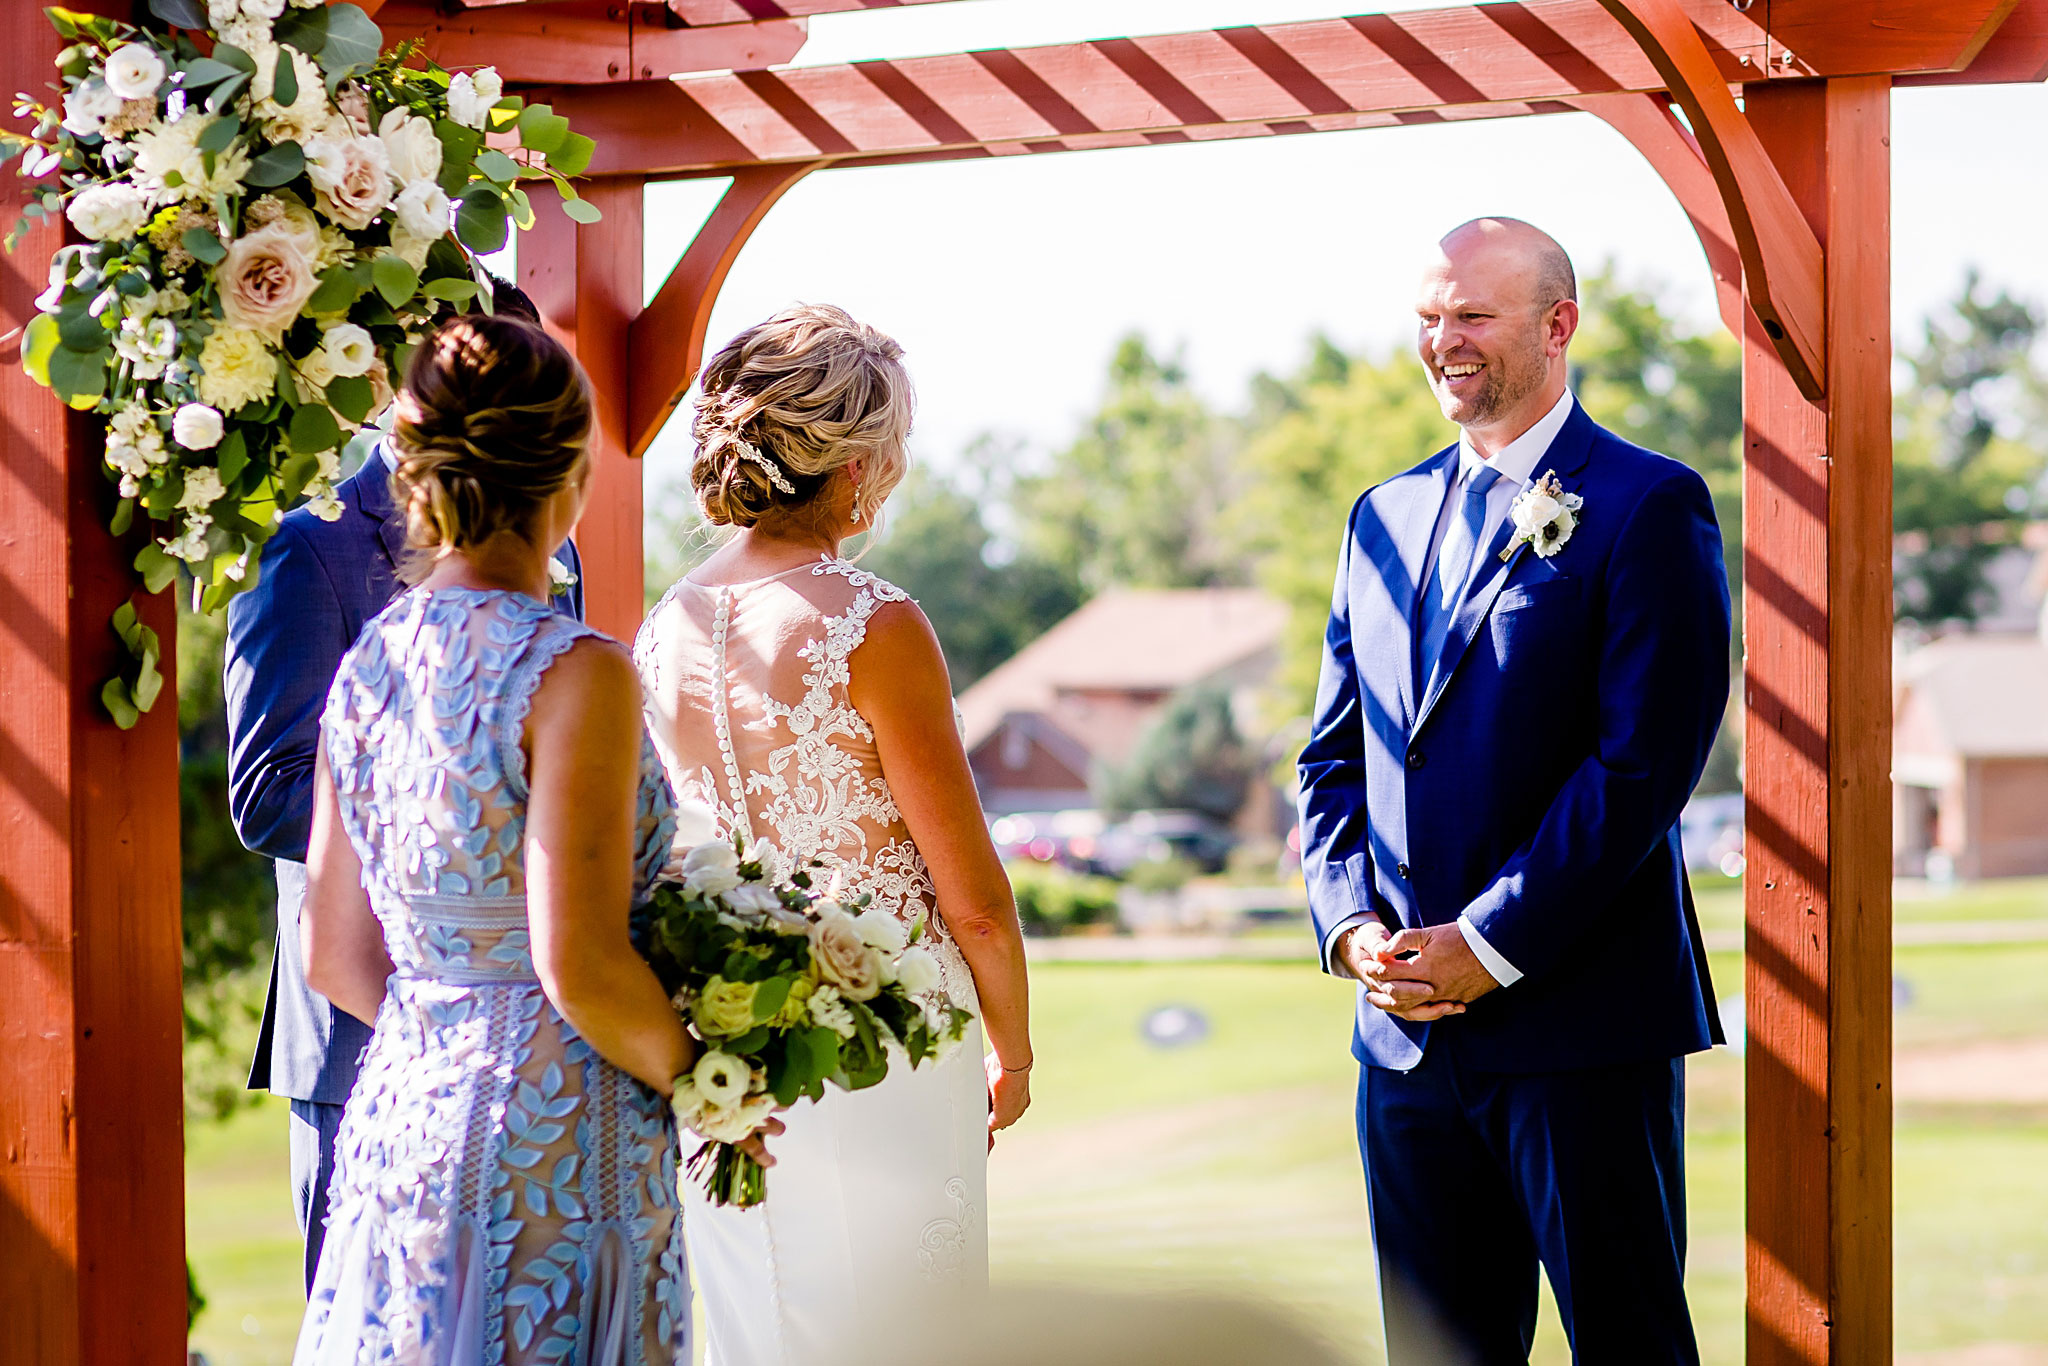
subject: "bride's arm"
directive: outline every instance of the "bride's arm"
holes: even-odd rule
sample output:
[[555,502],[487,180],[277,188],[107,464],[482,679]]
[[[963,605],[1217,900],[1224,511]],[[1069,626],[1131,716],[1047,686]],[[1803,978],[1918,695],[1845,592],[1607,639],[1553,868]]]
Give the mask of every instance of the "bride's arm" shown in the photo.
[[525,855],[532,957],[544,991],[561,1014],[602,1057],[666,1095],[692,1060],[693,1048],[651,969],[633,947],[629,936],[633,851],[641,751],[640,686],[625,652],[612,643],[585,639],[552,664],[536,691],[527,726],[530,773]]
[[1028,1070],[1033,1060],[1028,1025],[1028,993],[1023,942],[1010,884],[990,839],[955,719],[949,679],[941,648],[922,612],[911,602],[885,604],[872,618],[863,644],[854,652],[849,689],[852,703],[873,728],[881,763],[896,803],[930,871],[945,921],[972,972],[996,1063],[991,1067],[992,1131],[1013,1123],[1029,1103]]
[[316,759],[314,802],[308,849],[308,885],[300,910],[300,949],[307,984],[337,1007],[367,1024],[374,1024],[392,968],[381,929],[362,884],[362,865],[341,823],[337,793],[323,745]]

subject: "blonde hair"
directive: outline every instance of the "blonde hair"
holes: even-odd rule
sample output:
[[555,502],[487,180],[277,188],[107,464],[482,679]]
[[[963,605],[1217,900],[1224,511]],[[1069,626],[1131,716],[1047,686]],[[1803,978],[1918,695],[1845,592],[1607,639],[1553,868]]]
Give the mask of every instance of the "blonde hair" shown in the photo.
[[527,538],[544,502],[582,476],[592,424],[592,396],[586,375],[565,347],[537,326],[504,314],[462,316],[443,325],[415,352],[395,404],[393,489],[406,515],[408,548],[415,551],[399,569],[408,584],[424,577],[437,550],[466,550],[507,532]]
[[835,473],[856,460],[864,463],[854,505],[861,527],[874,529],[882,504],[907,471],[914,394],[896,341],[830,305],[798,305],[742,332],[718,352],[704,368],[693,430],[697,448],[690,479],[705,519],[716,525],[822,530],[832,508],[824,495]]

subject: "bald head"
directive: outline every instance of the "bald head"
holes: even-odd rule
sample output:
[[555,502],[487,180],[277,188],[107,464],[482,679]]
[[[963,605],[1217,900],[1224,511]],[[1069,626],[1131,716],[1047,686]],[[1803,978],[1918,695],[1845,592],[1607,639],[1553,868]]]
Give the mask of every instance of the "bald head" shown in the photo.
[[1445,415],[1463,429],[1475,448],[1486,456],[1527,429],[1563,396],[1567,381],[1566,352],[1578,322],[1575,276],[1568,256],[1553,238],[1523,220],[1489,216],[1462,224],[1439,241],[1440,254],[1424,272],[1418,301],[1419,351]]

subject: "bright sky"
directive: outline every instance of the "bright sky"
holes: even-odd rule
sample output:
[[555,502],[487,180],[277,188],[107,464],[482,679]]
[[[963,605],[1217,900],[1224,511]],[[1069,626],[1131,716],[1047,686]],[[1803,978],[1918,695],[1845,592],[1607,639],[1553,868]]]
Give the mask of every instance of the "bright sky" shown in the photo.
[[[983,430],[1021,436],[1039,451],[1063,443],[1099,394],[1105,363],[1119,335],[1137,328],[1163,347],[1181,346],[1199,389],[1219,406],[1236,407],[1253,372],[1292,369],[1317,329],[1350,347],[1407,345],[1414,263],[1448,227],[1485,212],[1525,217],[1553,232],[1586,272],[1611,258],[1628,277],[1655,285],[1671,310],[1697,327],[1718,326],[1703,255],[1675,201],[1630,145],[1589,115],[1575,115],[819,173],[797,186],[770,214],[738,260],[711,319],[712,346],[791,301],[834,301],[901,340],[919,387],[916,455],[943,465]],[[2048,183],[2032,150],[2048,127],[2048,87],[1901,90],[1894,98],[1894,333],[1908,339],[1974,262],[1989,280],[2048,300],[2048,253],[2040,249]],[[816,17],[800,65],[1326,16],[1349,10],[1328,0],[964,0],[959,3]],[[725,182],[694,182],[650,190],[647,257],[650,293],[708,213]],[[676,421],[650,454],[649,486],[681,477],[688,464],[687,421]]]

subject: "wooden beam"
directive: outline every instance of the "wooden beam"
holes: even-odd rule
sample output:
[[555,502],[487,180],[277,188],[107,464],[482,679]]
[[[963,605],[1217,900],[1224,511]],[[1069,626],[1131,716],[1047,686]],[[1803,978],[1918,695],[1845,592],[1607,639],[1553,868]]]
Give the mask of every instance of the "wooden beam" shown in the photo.
[[630,449],[628,328],[643,302],[643,181],[628,176],[585,183],[581,192],[603,212],[602,221],[581,227],[565,216],[555,196],[535,196],[536,224],[519,240],[519,282],[541,312],[546,327],[573,349],[592,382],[596,407],[592,485],[576,541],[583,561],[586,620],[617,639],[631,643],[644,612],[642,542],[643,468]]
[[1602,0],[1603,5],[1638,41],[1689,120],[1726,205],[1744,269],[1748,299],[1804,396],[1818,400],[1825,392],[1825,333],[1821,250],[1812,227],[1800,213],[1781,176],[1736,103],[1693,22],[1675,0]]
[[1779,75],[1797,75],[1956,70],[1968,64],[2013,9],[2014,0],[1817,0],[1770,0],[1767,19],[1771,43],[1770,70]]
[[1625,93],[1587,96],[1569,102],[1599,117],[1628,139],[1655,169],[1680,202],[1704,250],[1715,285],[1722,322],[1737,339],[1743,336],[1745,312],[1741,261],[1729,215],[1698,142],[1674,115],[1667,97]]
[[718,293],[741,248],[772,206],[818,163],[750,167],[737,172],[732,184],[649,305],[631,321],[629,342],[630,372],[627,450],[636,458],[646,451],[693,382],[702,363],[710,314]]
[[755,22],[778,17],[797,18],[811,15],[887,9],[942,2],[946,0],[668,0],[669,8],[686,24],[697,26]]
[[2006,18],[1987,38],[1981,50],[1961,70],[1903,75],[1895,83],[1910,86],[1962,84],[2033,83],[2048,79],[2048,0],[2019,0]]
[[[0,1306],[0,1366],[120,1366],[181,1361],[185,1334],[177,709],[171,657],[177,633],[168,592],[145,598],[129,565],[142,533],[116,541],[105,529],[115,501],[102,464],[102,419],[69,411],[19,371],[19,339],[60,238],[61,221],[43,220],[0,265],[0,704],[0,1045]],[[165,692],[136,728],[120,732],[100,709],[98,691],[123,654],[108,618],[132,593],[164,647]],[[36,5],[0,7],[0,77],[9,89],[43,89],[61,44]],[[13,223],[23,204],[22,186],[11,173],[0,179],[0,222]],[[83,7],[130,20],[130,6],[104,2]]]
[[1745,586],[1747,841],[1746,883],[1748,1352],[1750,1366],[1819,1366],[1891,1360],[1890,1044],[1890,765],[1891,533],[1888,82],[1882,77],[1747,89],[1747,115],[1826,249],[1827,403],[1813,404],[1791,380],[1780,350],[1754,321],[1745,339]]
[[513,5],[449,13],[431,0],[389,0],[378,19],[389,39],[423,39],[423,55],[449,69],[493,65],[508,82],[580,84],[663,78],[685,72],[760,69],[792,59],[807,39],[806,21],[800,19],[699,29],[669,27],[662,6],[613,0],[587,0],[541,5]]

